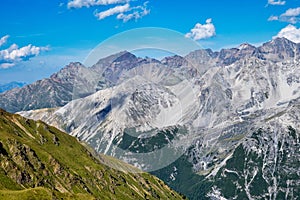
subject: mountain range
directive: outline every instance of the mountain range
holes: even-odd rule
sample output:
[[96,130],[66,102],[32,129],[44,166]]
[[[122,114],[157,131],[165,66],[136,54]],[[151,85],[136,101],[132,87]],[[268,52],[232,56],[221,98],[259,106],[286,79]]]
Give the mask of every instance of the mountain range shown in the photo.
[[25,85],[27,84],[23,82],[19,82],[13,81],[13,82],[2,84],[0,84],[0,93],[2,93],[6,91],[11,90],[15,88],[20,88],[24,86]]
[[[8,111],[13,112],[46,108],[60,107],[65,105],[73,99],[87,96],[101,89],[111,86],[115,84],[119,75],[126,71],[148,63],[157,63],[174,68],[179,67],[183,68],[188,66],[192,76],[197,71],[200,75],[208,69],[214,67],[219,67],[229,65],[240,60],[248,58],[256,58],[260,60],[267,60],[273,62],[289,60],[297,60],[300,53],[300,45],[292,42],[284,38],[278,38],[266,43],[259,47],[255,47],[247,43],[243,44],[236,48],[227,49],[223,49],[217,52],[207,49],[197,50],[183,57],[177,55],[165,58],[160,61],[149,58],[138,58],[134,55],[125,51],[101,59],[91,67],[86,67],[80,63],[71,63],[49,78],[41,80],[17,89],[8,91],[0,95],[0,107]],[[77,85],[81,89],[75,88]],[[74,90],[80,94],[74,93]]]
[[209,49],[203,49],[192,52],[183,57],[177,55],[158,60],[150,58],[139,58],[128,52],[123,52],[101,59],[91,67],[85,67],[79,63],[72,63],[50,77],[27,86],[0,94],[0,107],[30,118],[44,121],[66,132],[91,146],[97,152],[115,157],[158,176],[174,189],[184,194],[190,199],[295,199],[299,198],[299,156],[299,125],[298,121],[300,90],[300,45],[283,38],[277,38],[258,47],[247,44],[243,44],[236,48],[225,49],[215,52]]

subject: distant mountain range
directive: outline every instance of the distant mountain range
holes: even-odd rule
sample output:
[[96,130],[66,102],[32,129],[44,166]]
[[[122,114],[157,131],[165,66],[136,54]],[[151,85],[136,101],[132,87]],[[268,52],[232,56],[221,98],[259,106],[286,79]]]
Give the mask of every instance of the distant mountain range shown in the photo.
[[115,84],[118,80],[118,76],[126,71],[143,65],[149,63],[155,63],[174,68],[178,67],[189,68],[191,74],[193,77],[195,72],[202,74],[208,69],[215,67],[227,66],[247,58],[256,58],[260,60],[264,60],[274,62],[289,60],[297,60],[300,55],[300,45],[292,42],[284,38],[278,38],[266,43],[259,47],[255,47],[249,44],[243,44],[236,48],[227,49],[223,49],[218,52],[214,52],[210,49],[194,51],[184,57],[176,56],[164,58],[160,61],[149,58],[145,59],[139,58],[128,52],[123,52],[101,59],[91,68],[87,68],[80,63],[71,63],[58,72],[54,74],[49,78],[38,81],[32,84],[26,85],[25,87],[9,91],[4,94],[0,94],[0,99],[4,99],[0,103],[0,107],[8,111],[13,112],[45,108],[53,108],[62,106],[74,99],[87,96],[101,89],[109,87]]
[[191,199],[280,199],[299,199],[299,188],[294,186],[300,184],[299,164],[296,160],[300,153],[297,149],[300,144],[299,106],[300,94],[300,45],[283,38],[277,38],[258,47],[247,44],[243,44],[238,47],[214,52],[210,49],[194,51],[183,57],[177,55],[159,60],[148,58],[139,58],[128,52],[122,52],[100,60],[92,68],[87,68],[78,63],[72,63],[51,77],[20,89],[13,90],[0,95],[0,106],[13,112],[20,111],[21,115],[34,119],[40,119],[74,136],[90,145],[99,153],[104,153],[118,158],[144,170],[150,171],[168,183],[171,187],[184,194]]
[[26,86],[26,83],[20,82],[9,82],[11,83],[0,84],[0,93],[2,93],[6,91],[11,90],[15,88],[20,88],[24,86],[25,84]]
[[[84,145],[79,143],[76,139],[40,121],[34,121],[0,110],[0,159],[1,163],[0,168],[0,199],[6,200],[17,199],[27,200],[32,199],[43,199],[47,200],[58,199],[162,199],[184,199],[179,195],[164,184],[161,180],[146,173],[142,173],[133,167],[109,157],[102,155],[96,155],[93,150],[88,150]],[[107,167],[104,163],[109,163],[120,166],[124,172]]]

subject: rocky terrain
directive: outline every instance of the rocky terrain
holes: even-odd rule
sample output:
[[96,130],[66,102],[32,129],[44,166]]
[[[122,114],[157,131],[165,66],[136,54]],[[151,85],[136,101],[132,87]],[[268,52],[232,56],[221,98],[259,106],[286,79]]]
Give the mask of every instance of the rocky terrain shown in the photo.
[[71,63],[63,68],[58,72],[45,79],[40,80],[26,86],[12,90],[10,90],[0,94],[0,107],[6,110],[14,113],[14,112],[37,109],[48,108],[53,108],[60,107],[75,99],[85,97],[95,92],[104,88],[110,87],[116,84],[119,75],[124,71],[134,68],[134,67],[155,61],[154,59],[146,59],[138,58],[128,52],[121,52],[119,53],[99,60],[96,64],[89,68],[78,62]]
[[[191,199],[299,199],[299,187],[300,181],[299,162],[300,152],[299,148],[300,144],[299,123],[298,124],[300,103],[298,98],[286,111],[275,112],[269,117],[261,120],[261,122],[252,126],[248,126],[249,130],[245,131],[246,127],[236,132],[236,136],[220,135],[217,143],[205,151],[208,147],[197,141],[191,147],[186,154],[170,165],[152,173],[166,181],[166,183],[176,190],[182,192]],[[196,159],[201,159],[202,166],[198,166],[199,160]],[[223,158],[218,157],[221,154]],[[234,132],[227,132],[231,134]]]
[[[94,151],[86,149],[85,144],[80,144],[77,139],[66,134],[48,125],[41,121],[34,121],[0,110],[0,195],[0,199],[47,199],[51,200],[56,199],[181,199],[185,198],[173,191],[160,180],[150,174],[144,173],[133,167],[109,157],[102,155],[96,155]],[[121,166],[120,171],[108,167],[107,164]]]
[[70,63],[70,64],[57,73],[46,79],[40,80],[32,84],[27,85],[21,88],[17,88],[0,94],[0,107],[8,111],[13,112],[24,110],[28,110],[44,108],[50,108],[55,107],[62,106],[72,100],[73,96],[73,86],[75,80],[80,81],[84,81],[87,86],[88,82],[79,78],[80,71],[85,69],[82,64],[78,63]]
[[139,58],[132,54],[126,51],[115,54],[102,59],[89,68],[80,63],[71,63],[57,73],[53,74],[50,78],[41,80],[27,86],[6,92],[0,95],[0,107],[8,111],[13,112],[45,108],[53,108],[63,106],[72,100],[90,95],[99,90],[107,88],[118,84],[120,76],[132,69],[138,68],[147,64],[160,64],[168,67],[179,68],[184,71],[183,73],[191,77],[200,76],[209,69],[213,67],[222,67],[230,65],[236,62],[250,58],[255,58],[262,60],[273,62],[288,61],[296,61],[300,54],[300,45],[292,42],[284,38],[278,38],[266,43],[259,47],[255,47],[249,44],[243,44],[236,48],[227,49],[223,49],[218,52],[214,52],[210,49],[194,51],[184,57],[178,56],[169,57],[165,58],[160,61],[149,58]]
[[[299,127],[297,114],[300,86],[299,78],[300,74],[300,44],[296,44],[284,38],[277,38],[258,47],[247,44],[243,44],[236,48],[226,49],[216,52],[209,50],[197,50],[184,57],[176,56],[164,58],[161,62],[154,59],[141,59],[125,51],[101,60],[91,68],[84,68],[92,72],[89,80],[96,84],[88,88],[96,88],[92,95],[86,96],[75,95],[72,101],[61,107],[23,112],[19,114],[34,119],[40,119],[76,137],[92,146],[98,152],[113,156],[159,176],[175,189],[185,194],[191,199],[207,198],[214,199],[244,199],[282,199],[299,198],[297,187],[292,187],[290,183],[299,184],[299,175],[296,169],[299,165],[296,161],[299,156],[297,149],[299,145]],[[81,89],[80,84],[75,84],[73,94],[79,94],[85,90],[85,86]],[[290,160],[282,158],[281,154],[287,155],[292,151]],[[259,190],[254,189],[258,183],[264,186]],[[98,80],[93,78],[95,73],[99,75]],[[289,136],[292,131],[295,141]]]

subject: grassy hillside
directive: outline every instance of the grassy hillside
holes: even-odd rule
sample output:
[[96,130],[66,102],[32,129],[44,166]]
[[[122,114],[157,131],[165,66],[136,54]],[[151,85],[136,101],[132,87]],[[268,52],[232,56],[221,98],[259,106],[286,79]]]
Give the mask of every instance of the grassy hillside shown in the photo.
[[[20,199],[24,200],[29,199],[103,199],[183,199],[180,195],[173,191],[160,180],[152,175],[145,173],[128,173],[115,170],[103,165],[100,160],[122,166],[122,162],[102,155],[100,159],[94,157],[92,152],[74,138],[40,121],[37,122],[0,110],[0,199]],[[126,170],[131,168],[123,163]]]

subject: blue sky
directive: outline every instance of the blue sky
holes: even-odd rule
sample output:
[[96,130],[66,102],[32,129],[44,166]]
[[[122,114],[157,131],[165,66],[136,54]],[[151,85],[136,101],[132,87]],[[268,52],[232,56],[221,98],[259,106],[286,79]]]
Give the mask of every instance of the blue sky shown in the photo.
[[[233,47],[245,42],[257,45],[270,40],[277,35],[289,37],[298,43],[300,36],[299,24],[300,20],[300,0],[247,0],[214,0],[210,1],[198,0],[175,0],[171,1],[161,0],[60,0],[42,1],[38,0],[2,0],[0,8],[0,58],[0,83],[12,81],[24,81],[29,83],[42,78],[47,77],[72,61],[84,61],[89,52],[100,43],[115,35],[135,28],[156,27],[174,30],[195,41],[204,48],[211,48],[215,50],[222,48]],[[176,42],[176,38],[170,37],[170,41]],[[124,42],[129,41],[128,37],[123,37]]]

